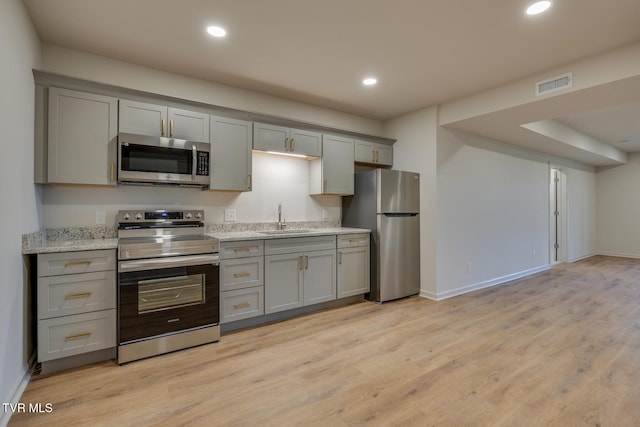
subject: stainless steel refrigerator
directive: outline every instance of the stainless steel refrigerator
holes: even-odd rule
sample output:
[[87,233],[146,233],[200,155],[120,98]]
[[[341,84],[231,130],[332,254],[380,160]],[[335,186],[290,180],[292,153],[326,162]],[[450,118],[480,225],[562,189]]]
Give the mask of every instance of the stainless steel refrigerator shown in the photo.
[[371,291],[368,299],[379,302],[388,301],[419,293],[420,287],[420,272],[419,177],[418,173],[381,169],[375,169],[356,173],[355,178],[355,196],[343,197],[342,208],[342,226],[372,229],[371,244]]

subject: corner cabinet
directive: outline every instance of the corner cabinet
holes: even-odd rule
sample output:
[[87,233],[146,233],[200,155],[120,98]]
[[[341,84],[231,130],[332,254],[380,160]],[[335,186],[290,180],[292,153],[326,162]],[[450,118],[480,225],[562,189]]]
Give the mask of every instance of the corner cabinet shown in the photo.
[[44,373],[79,365],[114,358],[116,351],[116,283],[115,250],[89,251],[37,254],[37,359]]
[[117,99],[111,97],[51,87],[48,94],[48,128],[46,141],[47,169],[47,183],[116,186],[117,136]]
[[323,158],[311,160],[309,166],[309,193],[312,195],[327,194],[338,195],[354,195],[354,139],[324,134],[323,137]]
[[336,300],[336,235],[328,236],[274,239],[265,241],[265,313],[268,314],[328,301]]
[[182,139],[197,142],[209,142],[209,118],[208,114],[164,106],[123,99],[119,99],[119,131],[129,133],[144,135]]
[[355,234],[351,235],[339,235],[337,244],[338,248],[337,253],[338,260],[337,264],[337,297],[342,298],[366,293],[370,292],[370,238],[368,234]]
[[392,146],[361,140],[355,140],[355,160],[356,162],[372,164],[383,166],[393,166],[393,150]]
[[254,123],[253,147],[255,150],[268,151],[314,157],[319,157],[323,155],[322,146],[322,134],[318,132],[290,128],[281,126],[259,123]]
[[252,191],[252,145],[253,141],[252,122],[215,116],[210,116],[211,155],[212,164],[210,169],[211,173],[209,189],[214,190],[241,191]]

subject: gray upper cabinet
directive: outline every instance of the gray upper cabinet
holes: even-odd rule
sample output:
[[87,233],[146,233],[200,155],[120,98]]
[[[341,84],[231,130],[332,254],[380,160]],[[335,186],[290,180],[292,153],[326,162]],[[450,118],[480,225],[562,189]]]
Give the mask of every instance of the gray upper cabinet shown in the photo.
[[117,98],[57,88],[49,88],[47,151],[47,182],[54,183],[116,186]]
[[325,194],[342,195],[354,195],[354,139],[324,134],[323,137],[323,155],[321,159],[310,160],[309,171],[309,191],[311,195]]
[[392,146],[361,140],[355,140],[355,161],[357,162],[374,164],[384,166],[393,166],[393,150]]
[[128,100],[119,99],[119,132],[182,139],[200,142],[209,142],[209,115],[207,114],[164,106]]
[[314,157],[318,157],[322,156],[322,134],[318,132],[290,128],[281,126],[259,123],[254,123],[254,129],[253,148],[257,150],[278,152],[288,154],[295,154]]
[[252,181],[252,122],[215,116],[211,116],[210,120],[211,150],[211,172],[210,190],[241,191],[251,191]]

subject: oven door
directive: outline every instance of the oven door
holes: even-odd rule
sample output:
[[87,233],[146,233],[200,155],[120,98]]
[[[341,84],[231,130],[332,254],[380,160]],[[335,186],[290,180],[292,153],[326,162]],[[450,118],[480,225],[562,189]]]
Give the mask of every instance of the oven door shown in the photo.
[[119,329],[119,345],[185,330],[219,323],[219,259],[217,255],[196,255],[149,259],[120,262],[118,275],[119,291],[118,303]]

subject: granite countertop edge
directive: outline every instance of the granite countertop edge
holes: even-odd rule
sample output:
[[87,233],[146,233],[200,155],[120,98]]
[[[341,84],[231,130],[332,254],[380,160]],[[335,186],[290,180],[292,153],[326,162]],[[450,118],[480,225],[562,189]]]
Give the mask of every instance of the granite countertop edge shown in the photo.
[[250,240],[264,240],[281,238],[310,237],[328,235],[361,234],[368,234],[372,231],[368,229],[345,227],[332,227],[328,228],[318,228],[310,229],[300,232],[295,229],[281,231],[276,234],[271,234],[259,231],[216,232],[206,234],[219,240],[220,242]]
[[[361,234],[369,234],[371,230],[367,229],[346,227],[330,227],[328,228],[312,228],[299,233],[296,229],[286,230],[277,234],[270,234],[258,231],[239,231],[206,233],[206,235],[217,239],[221,242],[239,241],[246,240],[264,240],[281,238],[304,237],[310,237],[328,235]],[[117,249],[118,245],[118,238],[98,238],[96,239],[56,240],[42,240],[34,242],[24,246],[21,253],[25,255],[95,250]]]
[[23,248],[22,252],[24,255],[53,253],[62,252],[69,252],[95,250],[116,249],[118,245],[118,239],[114,238],[107,239],[90,239],[68,240],[58,240],[38,242]]

